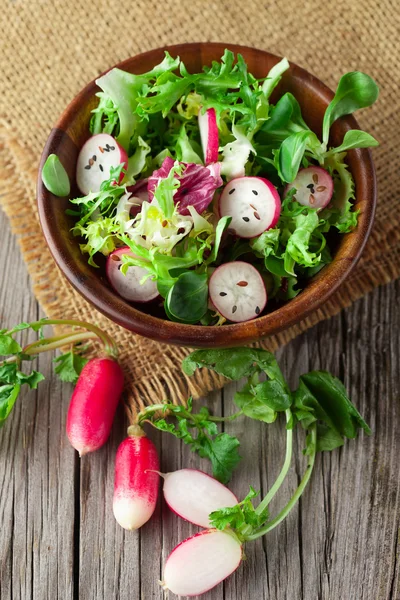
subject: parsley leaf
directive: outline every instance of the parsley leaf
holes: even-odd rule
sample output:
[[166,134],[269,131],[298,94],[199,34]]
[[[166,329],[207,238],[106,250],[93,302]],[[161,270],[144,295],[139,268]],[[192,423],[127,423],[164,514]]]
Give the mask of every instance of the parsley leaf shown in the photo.
[[9,415],[12,409],[19,394],[21,385],[17,383],[13,384],[0,385],[0,427],[2,426]]
[[34,370],[28,375],[25,374],[21,372],[17,372],[17,377],[21,384],[27,384],[30,388],[31,389],[37,389],[38,384],[45,379],[45,378],[42,373],[39,372]]
[[0,336],[0,355],[9,355],[18,353],[22,350],[21,346],[11,337],[13,336],[3,333]]
[[251,500],[260,494],[250,486],[250,492],[243,500],[233,507],[227,507],[214,511],[210,515],[210,524],[220,530],[224,530],[228,527],[234,529],[237,534],[246,531],[246,535],[265,524],[268,519],[268,508],[257,514]]
[[222,483],[227,483],[231,478],[233,471],[242,458],[237,451],[240,444],[238,439],[226,433],[220,433],[213,439],[206,436],[196,439],[196,443],[192,445],[192,449],[197,451],[202,458],[208,458],[211,462],[214,477]]
[[55,371],[62,381],[67,382],[76,383],[81,372],[83,368],[88,361],[89,360],[72,351],[71,351],[57,357],[52,360],[55,365]]
[[203,406],[198,414],[192,413],[192,399],[189,399],[187,407],[179,406],[169,403],[163,404],[162,409],[164,413],[168,412],[170,416],[174,418],[174,422],[168,421],[163,417],[159,417],[155,414],[151,414],[153,410],[159,412],[159,406],[147,407],[139,417],[139,424],[148,421],[156,428],[162,431],[170,433],[188,445],[192,451],[196,452],[203,458],[208,458],[212,464],[213,476],[224,484],[230,480],[233,470],[241,459],[238,450],[240,443],[238,439],[225,433],[218,433],[218,429],[207,408]]

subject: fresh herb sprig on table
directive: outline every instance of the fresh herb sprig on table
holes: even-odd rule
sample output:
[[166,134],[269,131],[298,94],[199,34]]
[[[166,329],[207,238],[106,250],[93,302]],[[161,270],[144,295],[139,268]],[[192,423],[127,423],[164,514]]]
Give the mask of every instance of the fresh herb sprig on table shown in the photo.
[[[218,430],[218,423],[244,417],[255,419],[269,426],[276,421],[280,413],[285,413],[286,429],[286,450],[281,469],[275,481],[262,501],[255,507],[252,502],[258,494],[251,486],[248,495],[236,505],[213,511],[210,516],[210,524],[218,530],[231,532],[240,543],[257,539],[278,525],[294,507],[309,482],[314,466],[316,454],[322,451],[330,451],[343,445],[345,438],[354,439],[361,428],[369,435],[371,430],[348,397],[345,387],[337,378],[325,371],[314,371],[301,375],[297,388],[291,391],[274,356],[268,351],[244,347],[233,349],[193,351],[183,362],[183,370],[189,377],[199,368],[207,368],[233,381],[247,378],[246,384],[233,396],[238,411],[229,417],[212,416],[205,406],[194,412],[192,399],[188,401],[187,406],[177,406],[169,402],[163,402],[144,408],[136,417],[135,431],[139,431],[138,440],[145,434],[141,428],[145,422],[180,439],[202,457],[210,460],[214,476],[226,484],[240,460],[238,438]],[[8,419],[23,384],[35,389],[44,378],[36,369],[24,374],[21,368],[23,361],[31,362],[39,353],[70,345],[72,350],[54,359],[55,371],[63,381],[77,382],[82,369],[90,365],[78,352],[83,341],[97,339],[102,342],[108,359],[92,359],[91,371],[97,374],[96,390],[86,389],[86,382],[82,382],[77,396],[72,398],[73,412],[77,410],[77,400],[82,401],[86,412],[90,408],[96,417],[96,406],[93,402],[102,391],[101,387],[109,377],[105,369],[112,367],[111,376],[119,385],[111,414],[106,401],[99,415],[99,426],[107,416],[108,432],[100,444],[76,444],[81,454],[99,447],[106,441],[123,385],[123,375],[115,360],[118,351],[114,342],[107,334],[92,324],[76,321],[42,319],[31,323],[22,323],[12,329],[0,330],[0,353],[7,356],[0,365],[0,426]],[[269,506],[289,472],[293,451],[293,430],[299,423],[306,432],[304,453],[307,458],[307,466],[295,492],[274,518],[270,519]],[[14,334],[26,328],[40,333],[39,339],[22,348],[14,339]],[[67,325],[74,329],[67,333],[45,338],[42,331],[43,326],[50,325]],[[100,373],[96,365],[103,362]]]
[[[345,438],[353,439],[360,428],[370,434],[370,429],[349,399],[344,386],[337,378],[325,371],[315,371],[302,375],[297,388],[291,391],[272,353],[263,350],[247,348],[193,351],[183,362],[183,372],[192,376],[197,368],[208,368],[231,380],[238,381],[246,376],[247,382],[235,395],[233,400],[239,411],[228,417],[214,417],[204,406],[197,414],[193,412],[193,403],[190,399],[186,408],[166,402],[147,407],[137,416],[138,424],[148,423],[160,430],[168,432],[180,439],[201,456],[210,459],[215,477],[224,483],[228,482],[240,458],[238,452],[239,441],[226,433],[218,433],[216,423],[231,420],[244,416],[270,424],[276,421],[279,413],[286,413],[287,451],[284,467],[280,476],[283,482],[291,463],[293,430],[298,423],[307,431],[305,452],[313,463],[316,452],[331,450],[343,445]],[[170,414],[171,420],[159,415],[161,411]],[[262,380],[261,375],[266,375],[266,380]]]

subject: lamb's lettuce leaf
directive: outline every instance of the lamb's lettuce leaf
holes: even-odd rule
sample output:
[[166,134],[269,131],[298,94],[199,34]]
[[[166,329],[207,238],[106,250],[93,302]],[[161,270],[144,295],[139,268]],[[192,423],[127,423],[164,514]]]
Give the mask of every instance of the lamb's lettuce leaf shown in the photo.
[[334,97],[325,112],[323,123],[323,134],[322,136],[324,149],[326,149],[328,143],[330,127],[339,117],[350,114],[361,108],[367,107],[371,105],[377,100],[379,93],[379,89],[375,81],[369,76],[361,72],[355,71],[343,75],[340,80]]
[[355,148],[362,148],[375,147],[379,145],[379,142],[371,135],[363,131],[359,130],[351,130],[346,132],[342,143],[339,147],[332,148],[327,152],[325,156],[330,156],[334,154],[340,153]]

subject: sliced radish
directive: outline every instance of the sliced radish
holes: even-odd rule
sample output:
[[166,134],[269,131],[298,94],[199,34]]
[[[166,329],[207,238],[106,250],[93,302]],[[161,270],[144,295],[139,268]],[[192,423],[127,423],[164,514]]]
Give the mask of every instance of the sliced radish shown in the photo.
[[187,539],[179,544],[168,557],[164,570],[164,577],[161,583],[164,589],[169,590],[179,596],[195,596],[207,592],[226,578],[238,568],[242,559],[242,547],[240,542],[233,534],[213,529],[207,529]]
[[201,471],[193,469],[182,469],[177,471],[164,475],[164,484],[163,489],[164,497],[167,503],[172,510],[181,517],[197,525],[205,528],[210,527],[209,514],[214,511],[222,508],[235,506],[238,502],[237,498],[229,489],[212,477]]
[[119,524],[127,530],[137,529],[149,520],[155,509],[157,500],[159,476],[157,472],[159,468],[159,460],[155,446],[145,435],[141,428],[133,426],[128,429],[128,436],[120,445],[117,451],[115,466],[115,475],[113,505],[114,516]]
[[[102,182],[110,178],[110,171],[111,167],[116,168],[123,162],[125,170],[128,164],[128,157],[126,151],[117,142],[113,137],[107,134],[99,134],[91,137],[83,146],[78,157],[76,171],[76,181],[78,186],[82,193],[86,195],[92,192],[98,192]],[[118,183],[122,182],[123,174],[122,172]]]
[[293,199],[305,206],[312,208],[323,209],[328,205],[333,195],[334,187],[333,179],[325,169],[316,166],[312,166],[299,171],[294,181],[286,186],[285,193],[294,188],[296,189]]
[[215,108],[209,108],[204,113],[200,110],[198,117],[198,122],[202,147],[205,165],[218,161],[218,150],[219,144],[218,129]]
[[229,228],[238,236],[244,238],[250,238],[258,236],[265,231],[275,226],[280,216],[281,204],[279,195],[272,183],[266,179],[255,177],[242,177],[231,180],[225,187],[220,197],[219,204],[219,212],[221,216],[231,216],[232,220]]
[[116,292],[123,298],[131,302],[138,302],[143,303],[152,301],[159,295],[156,282],[149,277],[142,284],[141,280],[148,275],[148,271],[144,268],[137,266],[129,266],[125,276],[120,270],[122,263],[121,255],[135,256],[127,246],[122,248],[117,249],[109,255],[106,265],[106,274],[109,282]]
[[267,302],[267,295],[264,282],[258,271],[251,264],[241,261],[236,261],[223,264],[216,269],[212,275],[209,282],[209,294],[212,302],[220,314],[232,322],[241,322],[253,319],[260,315],[264,309]]

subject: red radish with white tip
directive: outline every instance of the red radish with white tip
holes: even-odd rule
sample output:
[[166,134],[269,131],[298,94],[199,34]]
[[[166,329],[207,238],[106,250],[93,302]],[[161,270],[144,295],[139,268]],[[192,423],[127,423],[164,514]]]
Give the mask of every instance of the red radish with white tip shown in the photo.
[[275,226],[279,218],[281,209],[281,204],[279,194],[271,182],[263,178],[249,176],[233,179],[227,184],[223,190],[219,200],[219,213],[221,216],[230,216],[233,218],[228,229],[241,238],[251,238],[259,236],[265,231]]
[[267,294],[264,281],[257,269],[248,263],[241,261],[234,261],[219,266],[213,273],[209,282],[209,293],[211,301],[219,313],[228,320],[234,322],[241,322],[250,320],[259,316],[265,308],[267,301]]
[[179,596],[194,596],[205,593],[220,583],[237,569],[242,559],[242,546],[235,534],[213,529],[207,529],[181,542],[170,554],[165,565],[163,580],[161,584],[163,588]]
[[115,473],[113,507],[114,515],[119,525],[128,530],[138,529],[150,519],[155,509],[157,500],[159,476],[157,472],[159,468],[159,460],[155,446],[145,435],[144,431],[138,426],[130,426],[128,430],[128,436],[120,445],[117,451],[115,466]]
[[148,271],[144,268],[137,266],[129,266],[125,276],[120,269],[122,265],[122,255],[134,256],[129,247],[127,246],[122,248],[118,248],[109,255],[106,265],[106,274],[109,282],[116,292],[124,299],[133,302],[143,303],[152,301],[160,295],[155,281],[149,277],[142,283],[141,282],[144,277],[148,276]]
[[118,405],[124,384],[124,376],[121,368],[115,360],[108,358],[96,358],[89,361],[82,370],[76,385],[69,405],[66,428],[68,438],[72,446],[78,451],[80,456],[98,449],[106,442],[110,434],[115,412]]
[[201,142],[205,165],[218,161],[218,154],[219,142],[217,121],[216,116],[216,112],[214,108],[209,108],[203,113],[201,108],[199,112],[198,120]]
[[[118,167],[121,163],[126,171],[128,164],[128,157],[126,152],[111,135],[105,134],[97,134],[88,139],[81,149],[78,157],[76,171],[76,181],[79,188],[84,195],[94,192],[98,192],[102,182],[110,178],[110,169]],[[122,181],[124,174],[122,172],[118,184]]]
[[332,199],[334,188],[333,180],[329,173],[323,168],[315,166],[311,166],[299,171],[294,181],[286,186],[285,193],[286,195],[292,188],[296,189],[293,199],[303,205],[311,208],[322,209],[326,207]]
[[193,469],[183,469],[163,475],[164,481],[163,490],[164,498],[171,509],[182,518],[201,527],[210,527],[209,514],[222,508],[235,506],[238,502],[237,498],[228,488],[212,477],[201,471]]

